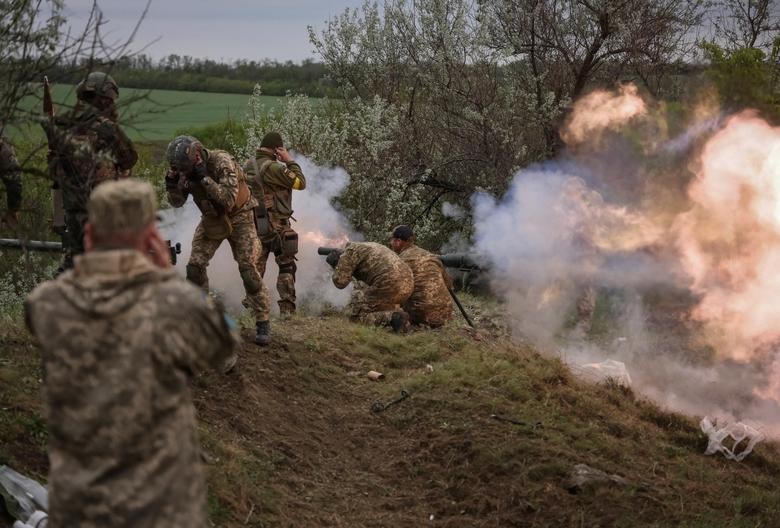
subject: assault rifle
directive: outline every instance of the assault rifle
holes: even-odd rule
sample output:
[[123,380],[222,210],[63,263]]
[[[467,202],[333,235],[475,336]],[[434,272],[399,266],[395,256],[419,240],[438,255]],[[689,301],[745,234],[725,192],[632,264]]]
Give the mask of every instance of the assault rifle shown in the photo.
[[[63,249],[63,245],[61,242],[51,241],[24,240],[18,239],[0,239],[0,248],[16,249],[26,251],[32,251],[62,253]],[[176,265],[177,261],[177,255],[181,253],[181,243],[172,244],[171,240],[166,240],[167,246],[170,253],[171,264]]]
[[[445,267],[456,268],[463,270],[481,270],[479,266],[468,254],[446,254],[437,256]],[[448,291],[453,300],[467,323],[473,328],[475,327],[473,322],[465,310],[459,299],[451,288],[447,286]],[[340,248],[322,247],[318,247],[317,252],[320,255],[329,255],[332,251],[343,252]]]

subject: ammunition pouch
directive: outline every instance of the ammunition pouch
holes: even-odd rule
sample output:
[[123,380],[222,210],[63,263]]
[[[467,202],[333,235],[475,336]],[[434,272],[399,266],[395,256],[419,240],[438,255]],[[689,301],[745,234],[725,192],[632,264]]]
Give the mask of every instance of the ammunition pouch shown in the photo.
[[256,230],[258,235],[263,242],[268,238],[275,234],[268,217],[267,210],[262,203],[254,209]]
[[298,250],[298,235],[294,230],[289,229],[281,233],[281,255],[286,256],[293,257],[297,254]]

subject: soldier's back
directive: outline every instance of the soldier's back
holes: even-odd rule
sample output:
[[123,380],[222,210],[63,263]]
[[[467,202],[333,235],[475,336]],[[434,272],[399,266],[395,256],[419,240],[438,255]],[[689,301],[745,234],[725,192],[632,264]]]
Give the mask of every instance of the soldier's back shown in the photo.
[[26,305],[28,321],[41,343],[43,352],[45,411],[49,426],[51,526],[146,526],[204,526],[205,485],[201,471],[194,413],[189,387],[194,349],[202,336],[196,322],[203,323],[195,309],[188,318],[181,317],[181,308],[197,306],[203,302],[202,292],[178,278],[173,271],[156,268],[140,253],[133,251],[90,252],[79,259],[76,269],[35,289]]

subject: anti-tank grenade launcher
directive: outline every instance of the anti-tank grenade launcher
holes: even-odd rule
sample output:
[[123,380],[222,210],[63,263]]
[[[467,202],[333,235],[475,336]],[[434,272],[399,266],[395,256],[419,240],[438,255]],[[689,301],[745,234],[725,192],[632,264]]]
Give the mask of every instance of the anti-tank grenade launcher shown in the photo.
[[[32,251],[56,253],[63,253],[63,246],[62,242],[50,241],[24,240],[20,239],[0,239],[0,248],[15,249],[25,251]],[[167,245],[170,255],[171,264],[176,265],[177,261],[177,257],[181,252],[181,243],[172,244],[171,240],[166,240]]]
[[[483,269],[470,254],[462,253],[451,253],[447,254],[437,255],[444,267],[457,269],[467,271],[479,271]],[[325,256],[329,255],[333,251],[342,252],[343,250],[338,248],[324,247],[319,247],[316,252],[320,255]]]

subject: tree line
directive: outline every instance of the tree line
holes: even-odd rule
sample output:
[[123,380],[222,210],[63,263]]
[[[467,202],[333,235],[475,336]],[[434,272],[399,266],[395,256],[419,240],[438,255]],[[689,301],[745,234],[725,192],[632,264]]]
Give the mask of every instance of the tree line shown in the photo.
[[236,60],[232,62],[222,62],[211,59],[172,54],[157,60],[145,54],[120,56],[104,64],[97,65],[88,57],[76,64],[64,63],[53,65],[48,71],[50,77],[58,82],[76,83],[88,72],[98,68],[110,72],[121,87],[147,89],[159,89],[229,93],[251,94],[256,84],[260,84],[265,95],[283,96],[289,93],[320,97],[333,93],[334,85],[328,80],[325,64],[308,59],[298,64],[291,61],[282,62],[269,59],[261,60]]

